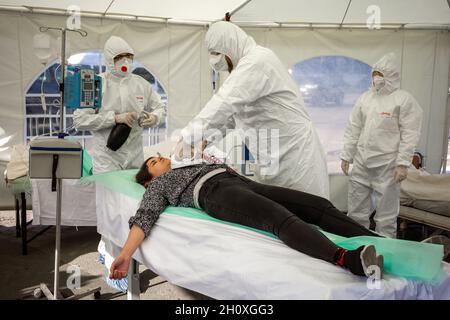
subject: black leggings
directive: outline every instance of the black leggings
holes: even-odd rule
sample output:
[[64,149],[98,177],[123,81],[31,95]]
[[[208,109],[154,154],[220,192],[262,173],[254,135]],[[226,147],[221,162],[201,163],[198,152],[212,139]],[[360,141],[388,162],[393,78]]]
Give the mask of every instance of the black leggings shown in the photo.
[[207,214],[218,219],[236,223],[273,233],[289,247],[316,258],[334,263],[334,256],[338,247],[312,225],[318,226],[325,231],[346,237],[361,236],[379,236],[352,220],[333,206],[330,201],[314,195],[282,187],[272,186],[258,183],[233,173],[227,172],[216,175],[206,181],[199,192],[199,205]]

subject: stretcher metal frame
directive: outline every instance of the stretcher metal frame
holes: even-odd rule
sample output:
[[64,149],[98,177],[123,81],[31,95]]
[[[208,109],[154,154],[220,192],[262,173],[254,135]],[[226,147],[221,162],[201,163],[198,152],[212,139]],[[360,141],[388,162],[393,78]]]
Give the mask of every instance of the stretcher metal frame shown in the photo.
[[138,262],[134,259],[132,259],[130,263],[128,274],[127,276],[128,280],[127,299],[130,300],[140,300],[140,289],[139,268],[139,262]]
[[16,228],[16,238],[21,238],[21,243],[22,255],[28,255],[28,248],[27,244],[41,235],[48,231],[53,226],[47,226],[35,234],[28,240],[28,232],[27,228],[34,220],[27,221],[27,216],[26,212],[27,208],[26,200],[26,196],[25,192],[20,192],[20,202],[19,197],[15,194]]
[[[407,228],[401,224],[405,223],[406,225],[408,220],[414,222],[431,227],[436,229],[430,236],[438,235],[446,231],[450,233],[450,217],[443,216],[438,214],[427,211],[421,210],[416,208],[405,206],[400,206],[399,215],[398,217],[401,222],[400,225],[400,231],[401,231]],[[422,231],[424,239],[427,236],[424,227]]]

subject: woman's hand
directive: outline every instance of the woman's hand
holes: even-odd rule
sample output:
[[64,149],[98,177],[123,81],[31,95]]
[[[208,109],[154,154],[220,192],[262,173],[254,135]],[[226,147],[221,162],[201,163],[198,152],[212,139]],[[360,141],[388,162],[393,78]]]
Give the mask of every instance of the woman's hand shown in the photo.
[[119,279],[123,278],[127,275],[129,268],[132,255],[136,251],[137,247],[141,244],[145,237],[144,232],[138,225],[134,224],[131,229],[126,242],[121,252],[113,262],[110,269],[109,279]]
[[122,255],[119,255],[113,262],[111,266],[110,271],[109,278],[112,279],[120,279],[126,277],[127,275],[130,263],[131,257]]

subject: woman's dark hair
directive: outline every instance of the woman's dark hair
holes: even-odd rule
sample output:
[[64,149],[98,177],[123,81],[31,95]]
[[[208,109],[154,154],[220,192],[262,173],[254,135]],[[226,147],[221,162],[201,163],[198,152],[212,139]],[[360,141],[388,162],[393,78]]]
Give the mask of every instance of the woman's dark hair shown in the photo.
[[414,152],[414,154],[411,161],[413,166],[417,169],[419,169],[423,167],[423,155],[419,152]]
[[422,163],[423,159],[423,155],[419,152],[417,151],[413,153],[416,155],[418,155]]
[[137,183],[138,183],[147,188],[148,184],[151,180],[153,178],[149,172],[148,173],[147,162],[150,160],[155,157],[149,157],[149,158],[145,160],[143,164],[141,166],[135,177]]

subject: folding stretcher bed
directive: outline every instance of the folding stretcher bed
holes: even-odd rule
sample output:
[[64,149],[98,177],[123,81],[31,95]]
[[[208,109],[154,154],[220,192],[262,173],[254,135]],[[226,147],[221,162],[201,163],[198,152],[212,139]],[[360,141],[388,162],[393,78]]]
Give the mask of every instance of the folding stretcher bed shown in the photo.
[[[22,238],[22,254],[26,255],[28,251],[27,244],[48,230],[55,225],[56,218],[55,214],[56,210],[56,192],[51,192],[51,180],[46,179],[30,180],[27,176],[9,182],[9,187],[11,192],[15,198],[16,220],[16,236]],[[64,180],[63,184],[62,223],[65,226],[96,226],[95,183],[86,183],[80,184],[79,180]],[[34,226],[38,225],[47,226],[38,232],[33,234],[29,237],[27,226],[32,223]],[[27,222],[26,210],[27,206],[27,199],[31,198],[33,213],[33,219]]]
[[[404,238],[409,222],[418,223],[422,226],[422,238],[424,239],[428,237],[435,236],[446,233],[450,232],[450,212],[446,212],[446,215],[408,206],[400,206],[399,217],[400,224],[399,233],[399,237]],[[434,231],[430,234],[427,227],[431,227]],[[447,249],[444,255],[449,256],[449,250]],[[446,208],[449,206],[446,204]],[[446,238],[448,242],[448,238]]]
[[[450,230],[450,174],[430,174],[421,168],[417,170],[413,167],[408,170],[408,176],[406,180],[402,182],[401,188],[400,207],[399,217],[402,221],[403,230],[406,228],[406,221],[410,221],[414,222],[437,229],[433,234],[434,235]],[[427,236],[425,232],[422,236]]]
[[450,217],[419,209],[411,207],[405,206],[400,206],[399,218],[404,220],[411,221],[419,223],[438,229],[436,234],[442,231],[450,231]]
[[[410,280],[385,274],[378,288],[364,278],[352,275],[349,271],[298,252],[288,247],[278,240],[253,231],[226,224],[176,214],[177,208],[173,208],[171,213],[163,213],[152,230],[151,234],[142,244],[134,256],[137,262],[141,263],[172,283],[198,292],[216,299],[450,299],[450,265],[443,262],[443,275],[439,282],[433,284]],[[119,253],[126,240],[129,230],[128,221],[138,208],[139,200],[97,184],[96,188],[97,204],[97,231],[108,240],[107,251],[114,256]],[[135,281],[131,281],[129,290],[135,290]],[[138,293],[131,291],[131,297],[138,298]]]

